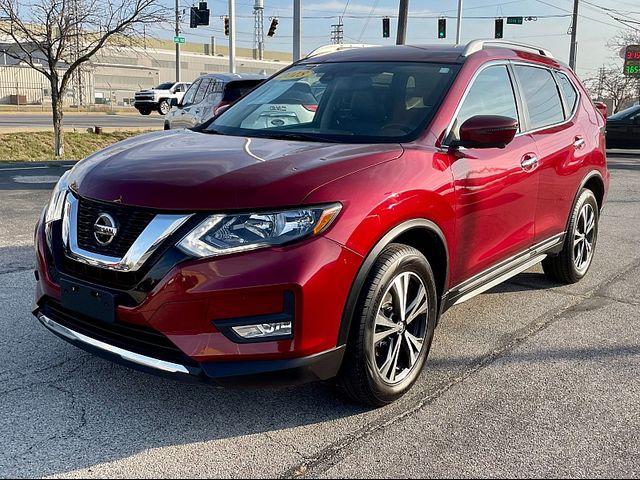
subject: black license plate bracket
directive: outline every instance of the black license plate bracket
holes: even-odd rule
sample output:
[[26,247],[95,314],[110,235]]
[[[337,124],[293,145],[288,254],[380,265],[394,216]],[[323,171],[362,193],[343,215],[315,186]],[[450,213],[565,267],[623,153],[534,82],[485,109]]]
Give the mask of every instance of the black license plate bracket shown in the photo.
[[61,304],[63,308],[89,317],[98,320],[109,323],[113,323],[116,319],[115,310],[115,295],[109,292],[103,290],[64,279],[60,279],[61,297]]

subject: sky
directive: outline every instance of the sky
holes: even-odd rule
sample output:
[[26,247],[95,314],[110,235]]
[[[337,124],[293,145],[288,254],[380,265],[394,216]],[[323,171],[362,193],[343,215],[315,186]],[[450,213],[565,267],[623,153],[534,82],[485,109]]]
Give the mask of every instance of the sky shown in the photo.
[[[556,57],[568,62],[569,53],[572,0],[464,0],[462,31],[462,43],[478,38],[494,38],[494,17],[529,16],[538,18],[520,25],[504,25],[504,39],[521,41],[538,45],[551,50]],[[303,52],[308,52],[317,47],[330,43],[331,26],[343,15],[345,43],[364,43],[380,45],[391,45],[395,43],[398,0],[303,0]],[[640,29],[640,0],[580,0],[578,35],[577,73],[583,78],[595,77],[601,65],[619,61],[618,51],[612,51],[606,47],[607,41],[625,27],[618,18],[637,23],[626,23]],[[409,0],[407,43],[422,44],[455,43],[457,0]],[[266,37],[266,50],[292,51],[292,0],[265,0],[265,35],[268,30],[270,17],[278,17],[279,23],[274,37]],[[208,0],[211,16],[210,26],[190,29],[186,15],[183,24],[183,30],[188,42],[207,43],[211,35],[215,35],[219,44],[228,41],[223,34],[223,21],[220,17],[228,13],[228,0]],[[236,0],[238,46],[251,48],[253,44],[253,0]],[[437,40],[437,20],[439,16],[452,17],[447,19],[447,39]],[[391,38],[382,38],[382,16],[391,17]],[[174,35],[168,24],[166,30],[155,32],[158,36],[169,38]],[[186,8],[198,4],[182,0],[181,7]]]

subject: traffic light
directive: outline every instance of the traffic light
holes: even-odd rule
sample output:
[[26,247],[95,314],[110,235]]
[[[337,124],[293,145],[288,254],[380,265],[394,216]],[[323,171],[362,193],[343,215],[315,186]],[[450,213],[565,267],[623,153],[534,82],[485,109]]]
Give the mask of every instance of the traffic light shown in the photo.
[[208,8],[207,2],[200,2],[199,5],[198,11],[199,21],[199,25],[206,26],[210,25],[209,24],[210,15],[210,11]]
[[191,7],[190,10],[190,28],[197,28],[197,27],[199,23],[199,15],[198,8],[196,7]]
[[271,24],[267,34],[269,37],[273,37],[276,31],[276,30],[278,23],[279,23],[277,18],[272,18]]
[[390,36],[390,18],[385,16],[382,20],[382,29],[383,35],[382,33],[383,38],[389,38]]
[[442,39],[446,38],[446,18],[439,18],[438,21],[438,39]]
[[190,8],[190,28],[196,28],[199,26],[209,26],[210,11],[207,7],[207,2],[200,2],[198,7],[194,6]]
[[225,16],[224,19],[224,32],[225,36],[229,36],[230,25],[228,16]]
[[495,19],[495,34],[494,38],[498,39],[502,39],[503,38],[504,26],[504,21],[502,18],[499,18]]

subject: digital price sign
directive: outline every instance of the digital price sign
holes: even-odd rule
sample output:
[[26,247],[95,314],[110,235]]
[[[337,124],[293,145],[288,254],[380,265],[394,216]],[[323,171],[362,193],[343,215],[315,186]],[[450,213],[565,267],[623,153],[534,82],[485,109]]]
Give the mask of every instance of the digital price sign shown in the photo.
[[630,45],[626,47],[624,58],[624,67],[623,74],[630,76],[635,76],[640,77],[640,45]]

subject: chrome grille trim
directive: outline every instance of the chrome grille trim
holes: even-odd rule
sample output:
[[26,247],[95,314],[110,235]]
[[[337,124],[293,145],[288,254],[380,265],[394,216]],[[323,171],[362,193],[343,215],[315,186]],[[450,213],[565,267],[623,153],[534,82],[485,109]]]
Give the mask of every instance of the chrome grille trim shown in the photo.
[[167,238],[185,223],[193,215],[181,215],[159,214],[155,216],[134,242],[124,256],[120,258],[97,254],[83,249],[78,245],[77,230],[77,225],[79,201],[70,191],[66,197],[64,210],[62,234],[65,253],[69,258],[92,266],[125,272],[133,272],[139,270],[149,258]]

